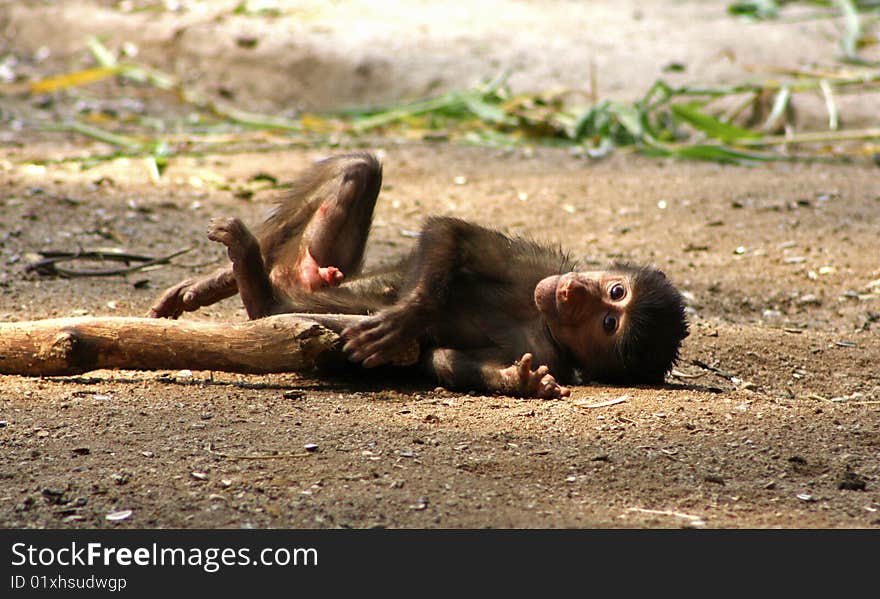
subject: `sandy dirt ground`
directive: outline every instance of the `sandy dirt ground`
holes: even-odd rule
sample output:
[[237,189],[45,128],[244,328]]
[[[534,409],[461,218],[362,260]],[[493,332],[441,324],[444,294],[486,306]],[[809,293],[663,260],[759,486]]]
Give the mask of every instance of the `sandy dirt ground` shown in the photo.
[[[289,375],[252,376],[217,372],[98,371],[75,377],[0,377],[0,526],[17,528],[296,527],[544,527],[875,528],[880,526],[880,269],[880,179],[876,165],[778,164],[744,167],[650,159],[622,153],[596,163],[550,148],[494,149],[373,139],[360,142],[383,154],[385,176],[367,261],[378,264],[404,252],[426,214],[451,214],[565,246],[592,265],[622,259],[657,264],[687,293],[692,331],[675,374],[661,387],[577,386],[569,399],[545,401],[449,392],[426,380],[367,377],[339,380]],[[79,163],[34,164],[30,161],[107,150],[95,142],[25,129],[7,132],[0,169],[0,322],[80,315],[142,315],[163,287],[224,262],[224,251],[203,236],[213,216],[236,215],[254,224],[270,205],[278,190],[262,189],[254,175],[269,174],[287,182],[312,161],[343,149],[309,148],[173,159],[157,184],[141,159],[115,160],[84,169]],[[121,277],[64,279],[24,276],[22,268],[38,250],[106,247],[159,256],[193,245],[173,265]],[[245,320],[234,297],[186,318],[219,321]],[[662,32],[663,12],[649,2],[637,21]],[[704,57],[724,44],[690,47],[684,41],[680,54]],[[3,98],[4,108],[28,115],[28,101]],[[800,36],[805,25],[778,25],[773,34]],[[698,7],[693,3],[669,3],[672,16]],[[5,31],[26,30],[30,22],[20,15]],[[782,41],[773,60],[791,56]],[[516,10],[539,9],[529,3],[515,3]],[[105,517],[131,511],[119,521]]]

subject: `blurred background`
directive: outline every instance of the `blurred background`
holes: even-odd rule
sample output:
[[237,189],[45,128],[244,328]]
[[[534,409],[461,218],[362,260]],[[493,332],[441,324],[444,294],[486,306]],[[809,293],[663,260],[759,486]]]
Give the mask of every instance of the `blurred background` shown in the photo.
[[125,153],[175,154],[186,143],[206,143],[205,134],[260,130],[285,133],[318,143],[371,134],[417,139],[454,139],[487,144],[562,144],[591,157],[603,157],[615,147],[630,146],[653,153],[718,160],[758,159],[793,155],[872,156],[876,151],[880,74],[877,32],[880,4],[877,0],[757,1],[710,0],[580,1],[485,0],[452,4],[438,1],[186,0],[31,0],[0,3],[0,114],[4,143],[22,143],[19,132],[40,136],[49,128],[98,138]]

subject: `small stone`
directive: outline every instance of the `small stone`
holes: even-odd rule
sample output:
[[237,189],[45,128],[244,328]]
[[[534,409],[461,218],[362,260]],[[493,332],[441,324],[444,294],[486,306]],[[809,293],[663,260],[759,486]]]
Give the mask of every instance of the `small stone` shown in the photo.
[[73,522],[84,521],[85,517],[79,514],[70,514],[72,515],[65,516],[62,520],[63,523],[68,523]]
[[409,508],[415,511],[422,511],[428,508],[429,501],[425,498],[420,498],[414,503],[409,506]]
[[131,477],[130,473],[124,472],[119,473],[114,473],[110,475],[110,477],[116,485],[124,485],[128,483]]
[[208,479],[208,477],[207,473],[196,471],[194,471],[190,473],[192,477],[198,480],[202,480],[203,481]]
[[308,452],[316,452],[319,448],[320,447],[316,444],[312,443],[308,443],[304,445],[304,449]]
[[129,509],[127,510],[121,510],[109,513],[105,517],[106,520],[111,521],[121,521],[130,518],[133,512],[133,511]]
[[838,489],[844,490],[866,491],[867,482],[862,476],[848,468],[844,472],[838,483]]
[[65,491],[59,489],[45,488],[41,490],[41,494],[48,503],[54,505],[63,505],[69,502],[65,495]]
[[812,294],[807,294],[800,297],[796,300],[797,306],[814,305],[821,305],[821,300],[816,296]]

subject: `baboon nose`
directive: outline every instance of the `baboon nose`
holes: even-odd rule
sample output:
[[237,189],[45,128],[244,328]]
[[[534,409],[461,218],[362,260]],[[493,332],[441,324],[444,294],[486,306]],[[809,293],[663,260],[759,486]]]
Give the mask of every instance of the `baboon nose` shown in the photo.
[[586,301],[589,295],[589,291],[583,283],[575,278],[571,278],[561,282],[559,290],[559,298],[563,304],[567,304],[578,305]]

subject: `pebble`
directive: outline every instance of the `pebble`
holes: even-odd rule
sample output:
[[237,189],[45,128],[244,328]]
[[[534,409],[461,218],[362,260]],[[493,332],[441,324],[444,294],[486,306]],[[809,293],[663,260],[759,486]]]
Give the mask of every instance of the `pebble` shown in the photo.
[[859,474],[847,468],[838,483],[838,489],[844,490],[866,491],[867,481]]
[[428,508],[428,500],[424,498],[420,498],[415,503],[410,505],[409,508],[415,511],[422,511]]
[[79,514],[72,514],[63,518],[61,522],[67,523],[80,521],[84,521],[85,517]]
[[133,511],[129,509],[127,510],[122,510],[108,513],[105,517],[106,520],[111,521],[120,521],[125,520],[131,517],[133,513]]
[[807,294],[798,298],[796,302],[798,306],[813,305],[820,305],[821,301],[818,297],[812,294]]

